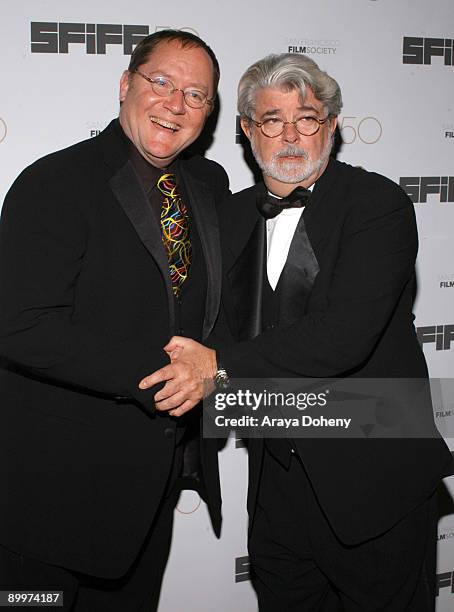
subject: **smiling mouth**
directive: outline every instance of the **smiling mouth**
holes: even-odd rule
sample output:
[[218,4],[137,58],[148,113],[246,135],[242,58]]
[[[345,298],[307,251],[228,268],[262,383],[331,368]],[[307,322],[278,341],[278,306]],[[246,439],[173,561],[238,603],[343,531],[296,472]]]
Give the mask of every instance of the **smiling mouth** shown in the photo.
[[169,130],[173,132],[179,131],[180,127],[180,126],[176,124],[166,121],[157,117],[151,116],[150,118],[151,122],[161,127]]

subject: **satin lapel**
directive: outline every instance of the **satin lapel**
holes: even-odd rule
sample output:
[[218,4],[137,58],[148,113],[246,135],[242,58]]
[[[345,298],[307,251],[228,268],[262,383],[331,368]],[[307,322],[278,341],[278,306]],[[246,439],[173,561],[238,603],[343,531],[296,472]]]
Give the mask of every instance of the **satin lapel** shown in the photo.
[[234,208],[224,205],[221,210],[220,220],[223,237],[223,241],[228,250],[228,259],[223,261],[224,267],[227,271],[233,267],[246,245],[256,225],[257,219],[262,218],[257,209],[256,203],[257,198],[267,193],[266,187],[262,182],[252,187],[247,189],[242,192],[231,197],[231,201],[235,203]]
[[147,198],[138,180],[129,160],[112,177],[109,182],[110,187],[145,247],[151,255],[160,269],[166,288],[168,298],[170,329],[174,330],[175,323],[174,302],[166,254],[162,244],[160,228],[149,205]]
[[303,214],[307,234],[313,249],[317,252],[316,248],[318,244],[329,231],[330,224],[336,221],[336,216],[332,214],[330,210],[331,206],[335,205],[335,195],[333,200],[333,194],[336,194],[336,188],[335,184],[338,173],[338,162],[331,158],[325,171],[315,184],[313,193]]
[[287,259],[275,291],[279,297],[279,325],[289,326],[305,314],[307,302],[317,275],[319,271],[319,266],[305,227],[305,219],[301,215],[291,243]]
[[224,243],[228,249],[225,265],[228,288],[226,300],[232,303],[235,314],[235,320],[240,340],[251,339],[262,332],[262,296],[264,273],[264,268],[266,260],[266,227],[264,219],[258,212],[256,205],[257,198],[266,193],[266,187],[262,182],[233,197],[236,202],[232,212],[224,208],[224,216],[221,220],[222,228],[225,233]]
[[264,263],[266,259],[266,243],[265,222],[264,218],[257,218],[255,226],[243,250],[233,266],[227,274],[229,280],[232,298],[237,315],[239,334],[239,339],[244,340],[253,338],[262,332],[262,296],[264,272]]
[[203,339],[206,339],[212,330],[218,314],[220,302],[222,275],[220,240],[218,224],[214,199],[210,191],[204,183],[192,177],[185,169],[183,163],[180,164],[180,172],[189,201],[192,214],[197,226],[205,261],[207,273],[207,289],[205,313],[203,328]]

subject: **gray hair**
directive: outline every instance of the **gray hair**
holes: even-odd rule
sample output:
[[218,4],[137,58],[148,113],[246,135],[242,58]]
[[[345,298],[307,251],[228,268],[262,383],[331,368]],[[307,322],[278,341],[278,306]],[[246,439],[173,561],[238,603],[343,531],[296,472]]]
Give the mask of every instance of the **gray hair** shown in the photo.
[[238,87],[238,112],[242,118],[251,118],[255,110],[255,99],[257,90],[270,87],[289,91],[294,89],[299,91],[302,100],[304,100],[307,86],[311,88],[315,96],[324,106],[330,116],[338,117],[342,107],[342,97],[338,83],[325,72],[321,70],[315,62],[305,55],[288,53],[272,54],[256,62],[248,68],[241,78]]

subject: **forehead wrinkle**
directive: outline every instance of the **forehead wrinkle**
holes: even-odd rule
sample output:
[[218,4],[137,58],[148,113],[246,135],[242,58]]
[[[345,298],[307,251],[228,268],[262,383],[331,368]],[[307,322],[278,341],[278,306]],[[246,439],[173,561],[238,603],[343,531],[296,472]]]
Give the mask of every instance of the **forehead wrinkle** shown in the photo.
[[264,117],[270,115],[276,115],[280,113],[281,111],[281,109],[277,108],[276,109],[272,109],[268,110],[261,114],[261,117]]
[[300,109],[297,110],[311,110],[315,112],[319,112],[320,109],[319,109],[312,105],[304,105],[298,108]]
[[[264,112],[260,115],[261,118],[265,118],[270,116],[274,116],[282,114],[283,110],[279,108],[274,108],[276,109],[271,109]],[[299,112],[304,111],[313,111],[318,114],[319,110],[318,109],[311,105],[302,105],[304,106],[300,106],[296,107],[295,111]]]

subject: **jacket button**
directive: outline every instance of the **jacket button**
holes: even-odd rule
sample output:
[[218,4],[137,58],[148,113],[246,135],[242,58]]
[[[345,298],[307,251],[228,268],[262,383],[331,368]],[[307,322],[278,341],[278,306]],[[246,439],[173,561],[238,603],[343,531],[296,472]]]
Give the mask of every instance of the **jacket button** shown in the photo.
[[165,427],[164,432],[165,437],[170,438],[174,437],[175,435],[175,430],[171,428],[166,428]]

